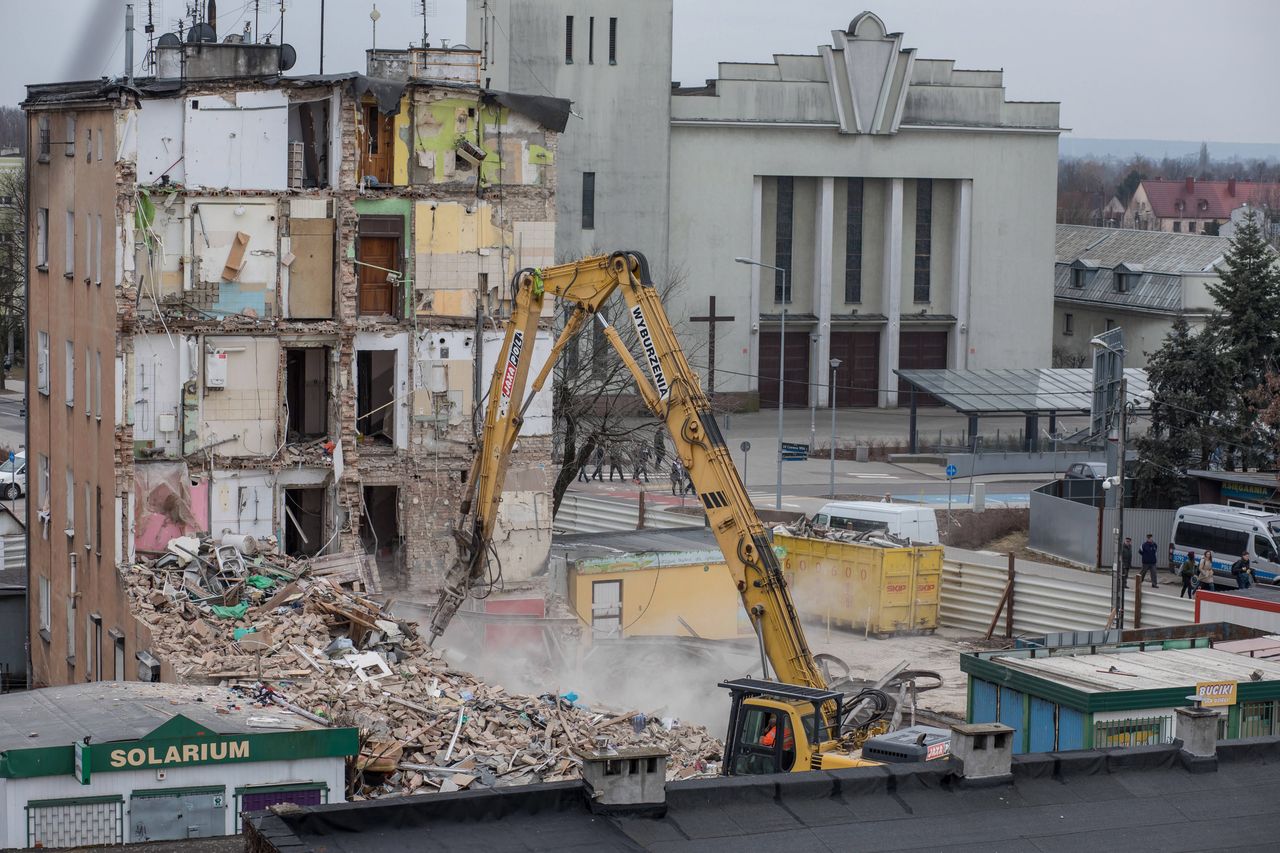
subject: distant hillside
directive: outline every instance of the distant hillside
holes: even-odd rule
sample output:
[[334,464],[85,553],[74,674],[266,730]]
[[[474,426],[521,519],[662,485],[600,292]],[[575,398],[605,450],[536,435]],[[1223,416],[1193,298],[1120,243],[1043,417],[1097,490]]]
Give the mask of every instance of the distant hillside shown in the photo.
[[[1077,137],[1067,134],[1061,137],[1059,145],[1060,155],[1070,157],[1120,158],[1125,159],[1137,154],[1157,160],[1167,157],[1178,158],[1198,155],[1201,141],[1138,139],[1100,139]],[[1208,153],[1213,160],[1250,160],[1257,159],[1280,161],[1280,143],[1243,143],[1208,141]]]

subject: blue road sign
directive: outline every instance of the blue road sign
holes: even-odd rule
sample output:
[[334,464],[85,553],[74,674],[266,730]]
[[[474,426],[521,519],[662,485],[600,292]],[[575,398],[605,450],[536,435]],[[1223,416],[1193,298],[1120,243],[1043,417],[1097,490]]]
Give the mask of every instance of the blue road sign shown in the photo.
[[957,475],[958,471],[957,467],[953,464],[948,464],[945,470],[946,475],[949,479],[953,478]]

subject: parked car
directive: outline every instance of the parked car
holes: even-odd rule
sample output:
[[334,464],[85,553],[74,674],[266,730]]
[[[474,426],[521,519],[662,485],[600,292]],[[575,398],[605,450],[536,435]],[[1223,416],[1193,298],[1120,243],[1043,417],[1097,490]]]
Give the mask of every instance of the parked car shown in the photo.
[[1107,478],[1107,467],[1105,462],[1096,461],[1074,463],[1068,467],[1064,475],[1064,479],[1097,480],[1101,480]]
[[1230,576],[1230,566],[1246,551],[1250,551],[1253,576],[1259,581],[1280,584],[1280,514],[1216,504],[1195,504],[1181,507],[1177,510],[1170,551],[1171,565],[1179,566],[1186,561],[1188,552],[1193,550],[1202,556],[1206,551],[1213,551],[1213,565],[1218,585]]
[[27,477],[27,463],[25,451],[20,451],[11,459],[5,459],[0,465],[0,498],[7,500],[15,500],[26,493]]

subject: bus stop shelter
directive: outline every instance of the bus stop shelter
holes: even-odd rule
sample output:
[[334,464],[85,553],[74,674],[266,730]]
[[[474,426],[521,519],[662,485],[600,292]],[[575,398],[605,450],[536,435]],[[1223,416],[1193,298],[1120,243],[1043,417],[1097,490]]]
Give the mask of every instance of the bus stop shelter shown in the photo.
[[[917,424],[918,407],[924,395],[930,395],[942,404],[968,417],[968,433],[970,437],[977,435],[980,417],[1022,415],[1026,418],[1024,450],[1032,453],[1039,449],[1039,424],[1041,415],[1048,417],[1048,432],[1056,433],[1058,415],[1087,415],[1091,412],[1094,384],[1093,370],[1086,368],[1033,368],[1029,369],[988,369],[966,370],[938,369],[902,369],[894,372],[910,386],[909,444],[911,453],[917,453],[919,448]],[[1127,383],[1127,402],[1140,410],[1149,410],[1151,397],[1146,369],[1126,368],[1124,372]]]

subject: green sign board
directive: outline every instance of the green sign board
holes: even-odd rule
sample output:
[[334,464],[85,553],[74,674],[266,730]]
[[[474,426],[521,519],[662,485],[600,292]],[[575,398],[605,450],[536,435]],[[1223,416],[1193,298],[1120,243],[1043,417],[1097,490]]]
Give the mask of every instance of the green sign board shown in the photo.
[[0,755],[0,779],[72,774],[81,784],[88,784],[92,772],[116,772],[143,769],[165,769],[184,766],[326,757],[348,757],[358,753],[358,731],[353,728],[314,729],[252,733],[219,734],[179,714],[139,740],[96,743],[78,741],[72,746],[9,750]]

